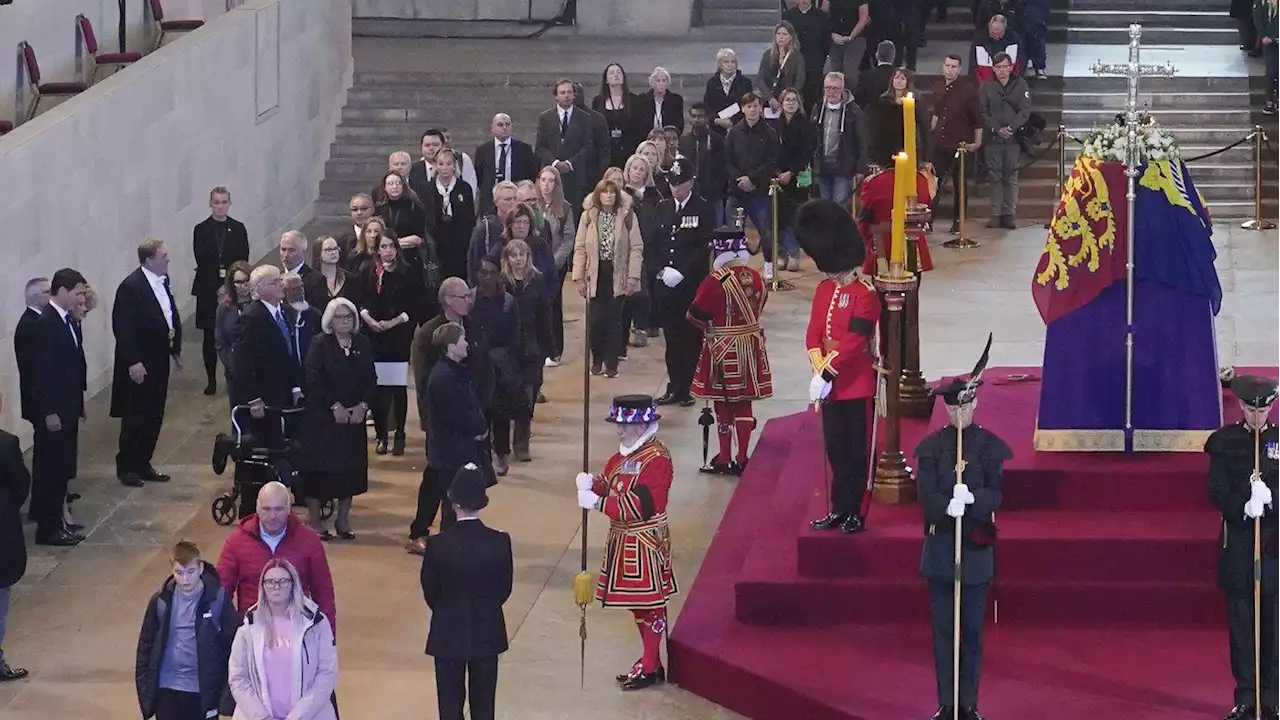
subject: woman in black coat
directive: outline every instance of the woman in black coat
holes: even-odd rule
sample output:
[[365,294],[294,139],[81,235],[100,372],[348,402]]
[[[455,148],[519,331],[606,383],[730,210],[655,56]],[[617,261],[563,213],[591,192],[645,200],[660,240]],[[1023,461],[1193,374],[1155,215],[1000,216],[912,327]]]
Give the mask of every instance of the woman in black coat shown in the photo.
[[602,74],[599,92],[592,100],[591,109],[605,117],[609,133],[609,166],[621,167],[632,153],[633,148],[644,136],[637,136],[637,98],[630,92],[625,71],[620,64],[610,63],[605,69]]
[[249,287],[249,281],[252,269],[248,262],[238,261],[229,268],[223,291],[220,294],[215,319],[215,344],[218,357],[224,367],[224,377],[228,399],[231,405],[235,405],[233,386],[234,376],[234,362],[233,351],[239,331],[239,319],[242,311],[252,300]]
[[422,255],[427,236],[427,221],[426,210],[423,202],[396,172],[387,172],[375,193],[375,211],[387,224],[388,229],[392,230],[397,238],[406,263],[421,269],[423,265]]
[[365,417],[377,389],[373,348],[368,338],[358,332],[359,319],[356,307],[349,299],[339,297],[328,303],[321,324],[323,334],[313,338],[305,364],[305,392],[308,400],[302,435],[304,452],[300,460],[304,481],[300,490],[309,510],[309,523],[325,541],[335,537],[324,525],[320,510],[321,502],[331,499],[337,500],[334,528],[338,537],[347,540],[355,539],[348,520],[352,498],[368,490],[368,462]]
[[436,156],[436,178],[428,184],[429,202],[432,208],[435,232],[434,239],[435,249],[440,265],[440,279],[451,277],[468,278],[467,265],[471,234],[476,225],[476,208],[474,190],[466,181],[456,176],[454,156],[451,151],[443,150]]
[[[530,246],[521,239],[512,239],[503,248],[500,263],[502,279],[506,290],[514,299],[519,317],[520,341],[514,359],[521,383],[532,406],[542,386],[544,364],[554,349],[551,319],[551,279],[535,266]],[[531,460],[529,448],[531,418],[515,418],[512,453],[517,461],[526,462]]]
[[218,304],[218,291],[228,275],[231,263],[249,260],[249,244],[245,225],[227,215],[231,202],[230,192],[220,185],[210,192],[211,216],[195,226],[193,230],[193,256],[196,266],[191,292],[196,299],[195,327],[203,331],[202,357],[207,379],[205,395],[216,394],[216,315]]
[[732,49],[724,48],[717,53],[717,71],[708,79],[703,98],[714,131],[723,136],[735,124],[744,118],[741,111],[729,118],[719,118],[719,112],[741,102],[742,95],[753,90],[752,81],[739,71],[738,58]]
[[305,295],[308,303],[318,312],[323,313],[331,300],[341,297],[351,301],[356,307],[360,307],[359,288],[360,284],[357,275],[341,266],[342,255],[341,247],[335,237],[325,236],[320,238],[314,246],[314,253],[310,265],[316,272],[308,273],[304,280]]
[[779,137],[778,176],[780,189],[778,201],[778,226],[783,230],[779,239],[779,257],[775,259],[778,268],[798,272],[800,251],[793,232],[793,221],[797,208],[810,198],[811,184],[800,187],[802,173],[810,168],[816,145],[816,132],[813,125],[806,117],[802,108],[800,93],[794,88],[787,88],[779,94],[781,109],[780,116],[771,122]]
[[398,240],[389,229],[379,242],[377,263],[370,267],[361,280],[361,296],[364,302],[359,314],[368,331],[378,376],[378,387],[371,407],[377,439],[376,453],[387,454],[389,431],[394,432],[392,454],[403,455],[404,451],[407,408],[407,371],[414,328],[421,320],[420,309],[424,306],[421,296],[421,273],[403,261]]
[[[10,589],[25,574],[27,559],[20,508],[28,497],[31,484],[31,477],[24,463],[18,437],[0,430],[0,597],[0,613],[7,613]],[[0,681],[21,679],[28,674],[26,670],[19,668],[10,668],[0,656]]]

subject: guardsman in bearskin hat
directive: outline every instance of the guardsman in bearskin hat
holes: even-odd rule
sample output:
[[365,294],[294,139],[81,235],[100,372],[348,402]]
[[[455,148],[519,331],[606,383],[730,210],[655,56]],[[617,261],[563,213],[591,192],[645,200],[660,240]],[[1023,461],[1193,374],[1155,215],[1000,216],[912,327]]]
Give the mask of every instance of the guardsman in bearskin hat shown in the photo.
[[[873,160],[873,167],[879,168],[866,178],[860,185],[857,223],[866,245],[866,257],[863,264],[863,273],[873,275],[887,271],[887,259],[892,217],[895,172],[892,157],[881,152]],[[923,230],[913,232],[909,229],[909,240],[914,239],[918,260],[915,270],[927,271],[933,268],[926,235]],[[919,172],[917,176],[917,202],[931,208],[936,180],[931,179],[931,172]]]
[[607,420],[617,426],[620,448],[606,463],[602,474],[578,473],[576,480],[580,508],[601,510],[612,521],[595,596],[604,606],[631,609],[642,640],[643,656],[625,673],[616,677],[623,690],[636,690],[664,682],[665,674],[660,655],[660,643],[667,630],[666,608],[669,598],[679,592],[673,570],[666,506],[673,475],[673,463],[665,445],[657,439],[659,415],[651,397],[644,395],[627,395],[614,398]]
[[[932,720],[982,720],[976,709],[987,594],[994,575],[995,512],[1001,504],[1003,463],[1012,457],[1012,450],[1000,437],[973,423],[977,390],[990,353],[991,337],[982,356],[968,379],[956,379],[935,389],[932,393],[945,399],[949,425],[926,436],[916,448],[918,498],[924,514],[925,537],[919,574],[928,581],[934,657],[939,708]],[[953,624],[958,577],[960,608],[959,634]],[[960,566],[956,572],[956,525],[960,525]],[[957,646],[959,650],[958,692],[953,682],[956,678],[954,659]]]
[[654,288],[654,312],[662,327],[665,349],[664,358],[669,380],[667,390],[656,402],[660,405],[678,404],[687,408],[695,403],[690,392],[701,340],[698,330],[687,322],[686,315],[697,290],[711,269],[707,250],[714,226],[711,206],[693,192],[696,164],[678,155],[666,175],[673,196],[660,202],[655,210],[658,220],[657,247],[654,253],[657,283]]
[[[746,466],[748,446],[756,423],[751,402],[772,396],[772,380],[760,320],[767,298],[767,285],[761,274],[747,265],[749,254],[746,234],[741,227],[727,226],[716,230],[711,243],[714,271],[701,282],[688,313],[688,321],[704,332],[704,338],[692,384],[693,397],[712,401],[719,442],[719,451],[706,470],[717,474],[740,475]],[[731,447],[736,437],[736,455]]]
[[[1280,445],[1276,426],[1267,420],[1277,396],[1277,381],[1253,376],[1237,376],[1229,386],[1241,404],[1243,420],[1216,430],[1208,439],[1204,448],[1210,457],[1209,495],[1222,514],[1218,585],[1226,593],[1231,670],[1235,680],[1234,705],[1226,720],[1251,720],[1257,717],[1273,719],[1277,718],[1277,515],[1273,499],[1280,490],[1277,486]],[[1256,666],[1261,668],[1261,680],[1255,674]],[[1260,621],[1260,632],[1255,632],[1255,622]]]
[[824,199],[809,201],[798,210],[793,231],[801,246],[827,277],[817,285],[811,308],[805,340],[814,375],[809,386],[809,401],[821,404],[824,444],[832,475],[829,514],[810,523],[816,530],[838,529],[847,534],[863,531],[865,521],[863,502],[868,478],[872,416],[877,385],[875,362],[877,327],[882,311],[881,301],[871,281],[860,269],[865,258],[865,247],[847,211],[837,203]]

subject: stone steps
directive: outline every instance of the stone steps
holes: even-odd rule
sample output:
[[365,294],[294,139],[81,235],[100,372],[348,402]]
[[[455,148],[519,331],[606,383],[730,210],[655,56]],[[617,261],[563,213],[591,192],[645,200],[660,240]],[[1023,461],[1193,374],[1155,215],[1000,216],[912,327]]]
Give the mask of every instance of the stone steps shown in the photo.
[[[1066,17],[1072,29],[1095,28],[1120,29],[1127,31],[1129,24],[1142,24],[1144,41],[1148,32],[1156,30],[1193,28],[1236,31],[1235,21],[1224,11],[1212,10],[1178,10],[1120,9],[1091,9],[1084,11],[1071,10]],[[1115,7],[1118,3],[1112,3],[1111,7]]]
[[[1144,28],[1142,38],[1144,46],[1165,45],[1179,47],[1191,45],[1223,46],[1237,42],[1238,36],[1236,29],[1229,28],[1199,27],[1190,26],[1186,27],[1158,27]],[[1066,42],[1073,44],[1094,45],[1128,45],[1128,27],[1072,27],[1066,30]]]

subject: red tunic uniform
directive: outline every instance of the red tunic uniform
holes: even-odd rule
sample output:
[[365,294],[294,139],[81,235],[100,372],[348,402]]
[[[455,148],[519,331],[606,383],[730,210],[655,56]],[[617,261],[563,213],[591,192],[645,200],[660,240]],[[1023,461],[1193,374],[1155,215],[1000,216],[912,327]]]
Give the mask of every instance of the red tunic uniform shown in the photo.
[[[894,184],[894,169],[888,169],[864,179],[860,189],[858,226],[867,248],[866,260],[862,271],[868,275],[874,275],[876,271],[877,250],[875,239],[870,229],[872,225],[891,221],[892,215]],[[917,254],[919,271],[933,270],[933,266],[925,233],[908,231],[908,239],[914,239]],[[931,180],[923,173],[917,173],[917,200],[924,205],[932,207]]]
[[671,549],[666,513],[667,499],[673,476],[673,463],[665,445],[656,439],[651,439],[629,455],[614,454],[605,465],[603,474],[593,476],[593,491],[602,498],[596,507],[612,520],[595,597],[605,606],[638,609],[663,608],[678,589],[671,562]]
[[833,401],[875,397],[877,380],[872,353],[872,338],[882,310],[880,298],[869,278],[857,273],[851,273],[848,284],[842,285],[831,279],[824,280],[817,286],[813,300],[806,335],[806,345],[814,372],[832,382],[832,389],[827,399]]
[[734,264],[715,270],[700,283],[687,315],[688,321],[706,333],[692,383],[691,393],[695,398],[733,402],[753,401],[769,398],[772,394],[771,373],[760,318],[767,299],[767,284],[759,273],[748,266]]

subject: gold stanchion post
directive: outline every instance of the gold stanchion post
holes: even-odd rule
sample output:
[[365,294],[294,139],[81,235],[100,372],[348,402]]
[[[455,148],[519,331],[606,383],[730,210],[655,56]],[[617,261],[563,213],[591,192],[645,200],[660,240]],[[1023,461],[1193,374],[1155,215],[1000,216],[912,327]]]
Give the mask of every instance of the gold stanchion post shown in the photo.
[[1242,229],[1258,231],[1275,229],[1276,225],[1262,216],[1262,156],[1265,134],[1261,125],[1255,125],[1253,133],[1254,155],[1254,211],[1252,219],[1245,221],[1241,224]]
[[1064,178],[1066,171],[1066,146],[1067,134],[1065,126],[1060,124],[1058,128],[1057,138],[1058,148],[1058,166],[1055,187],[1054,206],[1050,211],[1050,216],[1042,226],[1046,229],[1051,227],[1053,213],[1056,209],[1056,204],[1062,195]]
[[778,265],[780,244],[778,214],[779,199],[781,187],[776,178],[770,181],[769,193],[771,198],[772,260],[767,261],[773,266],[769,274],[769,288],[770,292],[794,290],[794,285],[778,277],[779,270]]
[[955,154],[956,170],[958,174],[957,193],[955,200],[957,204],[958,232],[955,238],[942,243],[943,247],[951,249],[969,249],[979,247],[980,243],[966,236],[967,212],[967,190],[966,159],[969,153],[966,143],[959,143]]

